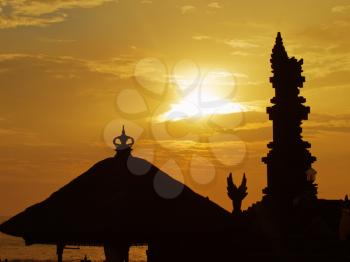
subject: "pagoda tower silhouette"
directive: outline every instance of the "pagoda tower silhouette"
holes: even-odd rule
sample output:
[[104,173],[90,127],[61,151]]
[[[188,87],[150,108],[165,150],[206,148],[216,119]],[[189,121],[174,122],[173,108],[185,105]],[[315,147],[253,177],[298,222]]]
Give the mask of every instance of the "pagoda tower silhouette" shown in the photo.
[[310,112],[310,107],[305,106],[306,99],[299,95],[299,89],[302,88],[306,78],[302,74],[302,68],[303,60],[298,60],[294,57],[289,58],[284,46],[282,38],[279,32],[270,59],[273,76],[269,79],[275,90],[275,96],[271,99],[272,107],[267,107],[268,118],[273,121],[273,141],[268,144],[269,152],[267,156],[261,159],[267,166],[267,186],[263,191],[266,197],[281,201],[292,200],[308,191],[316,198],[317,188],[314,182],[316,172],[310,167],[316,159],[308,150],[311,146],[309,142],[303,141],[301,124],[303,120],[307,120]]

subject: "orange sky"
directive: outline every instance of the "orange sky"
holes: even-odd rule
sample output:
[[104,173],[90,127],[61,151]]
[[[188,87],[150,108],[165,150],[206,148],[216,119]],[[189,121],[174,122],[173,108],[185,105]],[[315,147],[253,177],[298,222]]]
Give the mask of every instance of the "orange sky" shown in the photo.
[[[251,0],[242,1],[220,0],[216,1],[112,0],[89,0],[85,1],[65,0],[40,1],[36,0],[0,0],[0,215],[12,215],[28,206],[44,199],[51,193],[83,172],[96,162],[114,154],[110,144],[112,138],[120,132],[121,125],[125,123],[128,133],[136,138],[134,154],[149,160],[192,188],[228,209],[230,204],[226,195],[226,176],[233,171],[236,180],[240,180],[243,172],[247,173],[249,194],[244,203],[244,207],[261,198],[266,182],[265,166],[260,160],[267,152],[266,144],[271,138],[271,125],[264,111],[274,93],[269,81],[270,71],[269,58],[276,34],[280,30],[289,55],[304,59],[304,73],[306,80],[302,93],[311,109],[310,120],[304,123],[304,138],[312,143],[311,151],[318,159],[313,168],[318,171],[319,197],[330,198],[343,198],[346,193],[350,193],[349,155],[350,151],[350,107],[348,103],[350,82],[350,5],[348,0],[265,1]],[[218,95],[218,90],[227,84],[231,91],[224,101],[243,107],[243,111],[224,115],[210,114],[195,121],[163,122],[158,118],[183,101],[186,96],[178,91],[189,82],[195,88],[207,84],[208,92]],[[217,80],[205,80],[213,76],[232,76],[233,83]]]

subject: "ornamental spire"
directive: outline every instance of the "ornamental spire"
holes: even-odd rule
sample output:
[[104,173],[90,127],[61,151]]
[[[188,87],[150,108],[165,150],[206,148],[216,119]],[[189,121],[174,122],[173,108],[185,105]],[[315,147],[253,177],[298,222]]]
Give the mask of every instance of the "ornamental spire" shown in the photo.
[[272,50],[271,60],[272,67],[274,70],[279,66],[286,60],[288,60],[288,55],[286,51],[284,46],[282,37],[280,32],[278,32],[276,39],[275,44]]
[[[116,150],[117,151],[128,149],[132,149],[131,148],[134,143],[134,138],[131,137],[127,135],[126,134],[125,129],[123,124],[122,130],[122,134],[121,135],[114,138],[113,142],[114,146],[115,144]],[[116,142],[119,140],[120,143]],[[131,141],[128,143],[129,139]]]

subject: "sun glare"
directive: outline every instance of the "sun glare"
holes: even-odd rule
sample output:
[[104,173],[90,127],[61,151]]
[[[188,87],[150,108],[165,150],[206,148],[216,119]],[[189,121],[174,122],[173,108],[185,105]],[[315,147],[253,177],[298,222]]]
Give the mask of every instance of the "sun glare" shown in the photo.
[[189,118],[198,118],[216,114],[224,114],[235,113],[244,111],[244,106],[239,103],[232,101],[236,86],[236,81],[234,75],[226,71],[211,71],[202,79],[192,74],[179,74],[174,76],[174,82],[178,88],[180,98],[179,98],[177,102],[170,105],[170,110],[160,116],[160,121],[176,121]]

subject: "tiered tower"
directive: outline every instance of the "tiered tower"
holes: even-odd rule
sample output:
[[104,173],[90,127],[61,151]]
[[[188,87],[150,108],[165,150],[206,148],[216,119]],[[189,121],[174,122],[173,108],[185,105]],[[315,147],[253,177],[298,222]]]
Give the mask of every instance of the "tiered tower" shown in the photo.
[[317,192],[316,187],[313,183],[315,171],[310,167],[316,158],[312,156],[308,150],[312,146],[307,142],[302,140],[302,127],[301,129],[302,120],[307,120],[310,112],[310,108],[303,105],[306,101],[305,97],[299,96],[299,88],[302,88],[305,79],[302,75],[302,68],[303,60],[297,60],[295,57],[289,58],[283,44],[282,38],[279,32],[272,53],[271,60],[273,76],[269,79],[275,90],[275,96],[271,100],[273,106],[267,108],[269,119],[273,121],[273,142],[268,143],[269,152],[267,156],[262,159],[267,165],[267,186],[263,191],[266,195],[275,199],[285,200],[288,199],[292,200],[303,194],[307,191],[316,196]]

